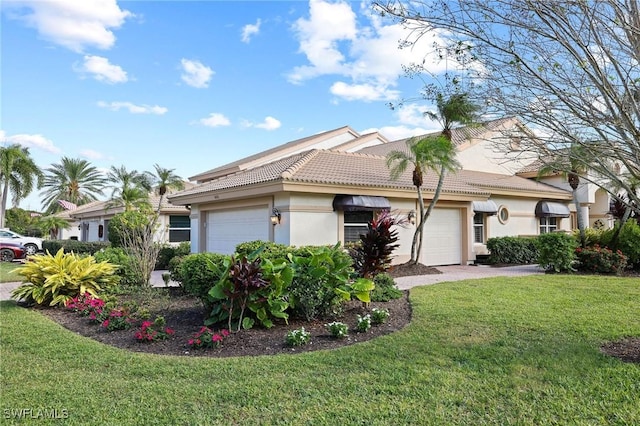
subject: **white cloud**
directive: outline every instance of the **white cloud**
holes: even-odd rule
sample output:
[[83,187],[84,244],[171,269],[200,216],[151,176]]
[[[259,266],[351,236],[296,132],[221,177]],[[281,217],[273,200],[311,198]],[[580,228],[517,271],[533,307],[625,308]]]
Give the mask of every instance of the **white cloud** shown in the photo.
[[267,116],[262,123],[254,123],[247,120],[243,120],[240,124],[244,127],[253,127],[263,129],[269,131],[275,130],[281,127],[281,122],[273,117]]
[[231,123],[227,117],[222,114],[218,113],[211,113],[208,117],[198,120],[199,123],[208,127],[214,127],[229,126]]
[[181,79],[190,86],[197,88],[207,88],[210,80],[214,73],[212,69],[198,61],[185,59],[181,59],[181,64],[183,72]]
[[86,55],[84,58],[84,62],[81,67],[76,66],[74,67],[77,72],[92,74],[94,79],[103,82],[111,84],[128,82],[128,78],[127,74],[120,66],[111,64],[107,58],[98,56]]
[[431,120],[425,114],[428,110],[435,113],[434,107],[426,108],[422,105],[416,104],[405,104],[395,110],[394,112],[399,122],[402,124],[417,126],[427,126],[436,128],[438,127],[438,123]]
[[0,130],[0,142],[5,143],[9,145],[16,144],[29,148],[33,148],[55,154],[57,154],[61,152],[60,148],[56,147],[52,141],[39,134],[17,134],[9,136],[6,135],[5,131]]
[[245,43],[249,43],[251,41],[251,37],[254,35],[259,34],[261,24],[261,20],[259,18],[256,23],[257,24],[248,24],[243,27],[241,40]]
[[360,84],[348,84],[339,80],[331,86],[330,91],[332,94],[348,101],[359,100],[367,102],[384,100],[386,101],[396,99],[399,97],[400,92],[396,90],[392,90],[384,85]]
[[432,75],[438,75],[447,70],[453,70],[457,65],[450,60],[448,63],[439,59],[434,50],[433,45],[442,41],[442,34],[435,31],[422,35],[411,48],[399,49],[399,42],[408,38],[410,34],[402,24],[396,23],[385,25],[384,20],[371,9],[369,2],[362,2],[359,19],[351,8],[355,3],[343,1],[333,3],[323,0],[309,0],[309,18],[299,18],[292,27],[298,41],[300,53],[304,54],[308,63],[294,68],[287,76],[289,83],[300,84],[306,80],[325,75],[341,76],[344,80],[333,83],[331,91],[334,95],[349,100],[360,100],[367,101],[396,99],[400,93],[395,89],[398,79],[405,74],[404,66],[421,63]]
[[153,106],[144,104],[140,105],[137,105],[130,102],[108,102],[100,101],[96,104],[100,107],[109,109],[113,111],[119,111],[120,109],[124,109],[128,110],[131,114],[150,114],[161,115],[165,114],[168,110],[167,108],[156,105]]
[[79,151],[79,153],[81,157],[86,158],[92,160],[100,160],[108,158],[106,155],[100,152],[90,149],[84,149]]
[[7,7],[10,11],[8,16],[23,21],[29,26],[35,28],[41,36],[45,39],[79,53],[83,52],[88,47],[93,47],[101,49],[110,49],[114,44],[116,39],[112,30],[120,28],[124,23],[126,19],[134,16],[131,12],[121,9],[115,0],[16,0],[8,2],[3,2],[3,7]]

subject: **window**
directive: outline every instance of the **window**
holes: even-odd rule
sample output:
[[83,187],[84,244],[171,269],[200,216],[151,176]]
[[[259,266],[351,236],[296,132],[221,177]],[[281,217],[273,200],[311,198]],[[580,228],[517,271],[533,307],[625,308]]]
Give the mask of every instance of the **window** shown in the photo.
[[556,231],[558,227],[558,218],[556,217],[541,217],[539,218],[540,222],[540,234],[549,233]]
[[482,213],[475,213],[474,216],[474,242],[483,244],[485,241],[485,215]]
[[171,215],[169,218],[169,242],[177,242],[190,241],[190,219],[188,215]]
[[360,235],[365,234],[368,230],[368,223],[373,220],[373,211],[344,211],[344,242],[356,242],[360,240]]
[[501,206],[498,211],[498,219],[501,224],[505,224],[508,222],[509,218],[510,215],[508,210],[505,206]]

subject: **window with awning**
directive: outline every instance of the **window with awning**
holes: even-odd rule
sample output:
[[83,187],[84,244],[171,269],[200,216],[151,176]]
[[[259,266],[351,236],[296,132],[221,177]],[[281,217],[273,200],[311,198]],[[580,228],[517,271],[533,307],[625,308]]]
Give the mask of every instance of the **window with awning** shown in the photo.
[[567,205],[558,202],[548,201],[541,201],[536,204],[535,213],[536,217],[543,218],[553,217],[558,218],[566,218],[570,217],[570,211]]
[[498,206],[496,204],[493,200],[487,200],[485,201],[473,201],[472,204],[473,211],[476,213],[481,213],[489,215],[493,215],[497,214],[498,210]]
[[333,207],[334,211],[338,210],[347,212],[356,211],[375,211],[384,210],[389,211],[391,208],[390,202],[387,198],[379,196],[344,195],[336,195],[333,201]]

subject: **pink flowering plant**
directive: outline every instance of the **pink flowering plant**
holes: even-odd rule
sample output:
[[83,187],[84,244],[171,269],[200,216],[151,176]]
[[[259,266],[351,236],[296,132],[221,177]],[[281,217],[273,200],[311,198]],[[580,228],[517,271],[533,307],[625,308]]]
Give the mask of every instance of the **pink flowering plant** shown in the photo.
[[135,324],[137,322],[135,317],[128,307],[113,308],[109,312],[104,311],[98,318],[102,320],[101,325],[105,330],[109,331],[124,330],[132,328]]
[[166,326],[166,322],[164,316],[157,316],[153,322],[148,320],[142,322],[140,329],[134,334],[136,340],[141,343],[147,343],[162,340],[166,340],[175,334],[174,330]]
[[67,309],[77,313],[82,316],[87,316],[93,321],[97,321],[99,316],[101,315],[105,306],[105,300],[95,297],[88,293],[86,293],[68,300],[64,305]]
[[219,347],[224,339],[229,336],[230,332],[228,330],[224,329],[219,332],[215,332],[211,329],[205,326],[203,326],[194,336],[192,339],[189,339],[188,343],[190,347],[195,349]]

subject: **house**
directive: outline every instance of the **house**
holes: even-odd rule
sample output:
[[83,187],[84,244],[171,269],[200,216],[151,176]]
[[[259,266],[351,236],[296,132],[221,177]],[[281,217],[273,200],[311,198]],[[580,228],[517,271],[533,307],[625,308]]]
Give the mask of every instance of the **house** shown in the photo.
[[[97,241],[108,241],[108,224],[115,214],[123,212],[125,207],[112,207],[109,201],[97,201],[85,205],[79,206],[74,210],[66,212],[72,220],[76,221],[80,241],[92,242]],[[185,206],[175,205],[168,201],[165,195],[162,201],[159,212],[158,227],[154,240],[161,243],[176,244],[185,241],[189,241],[191,233],[190,226],[190,209]],[[151,194],[149,198],[150,205],[156,209],[160,200],[158,195]],[[184,187],[189,188],[194,185],[187,182]]]
[[[191,206],[191,252],[214,252],[231,254],[238,243],[253,240],[266,240],[289,245],[319,245],[356,241],[375,212],[386,209],[405,217],[413,215],[419,209],[410,169],[396,181],[390,179],[385,156],[389,151],[407,149],[405,140],[391,142],[379,133],[361,134],[346,126],[284,144],[194,176],[195,186],[168,196],[172,204]],[[520,153],[496,155],[493,144],[502,139],[506,143],[515,143],[520,138],[532,136],[516,118],[507,118],[489,122],[477,127],[454,130],[453,137],[463,169],[446,177],[440,199],[425,226],[423,251],[419,261],[426,265],[465,264],[473,262],[478,254],[486,254],[486,240],[491,237],[517,235],[527,236],[556,231],[572,230],[571,191],[517,174],[534,159]],[[394,252],[396,264],[410,259],[411,241],[415,229],[414,225],[398,227],[400,247]],[[425,202],[429,202],[436,188],[437,176],[433,173],[427,173],[423,187]]]

